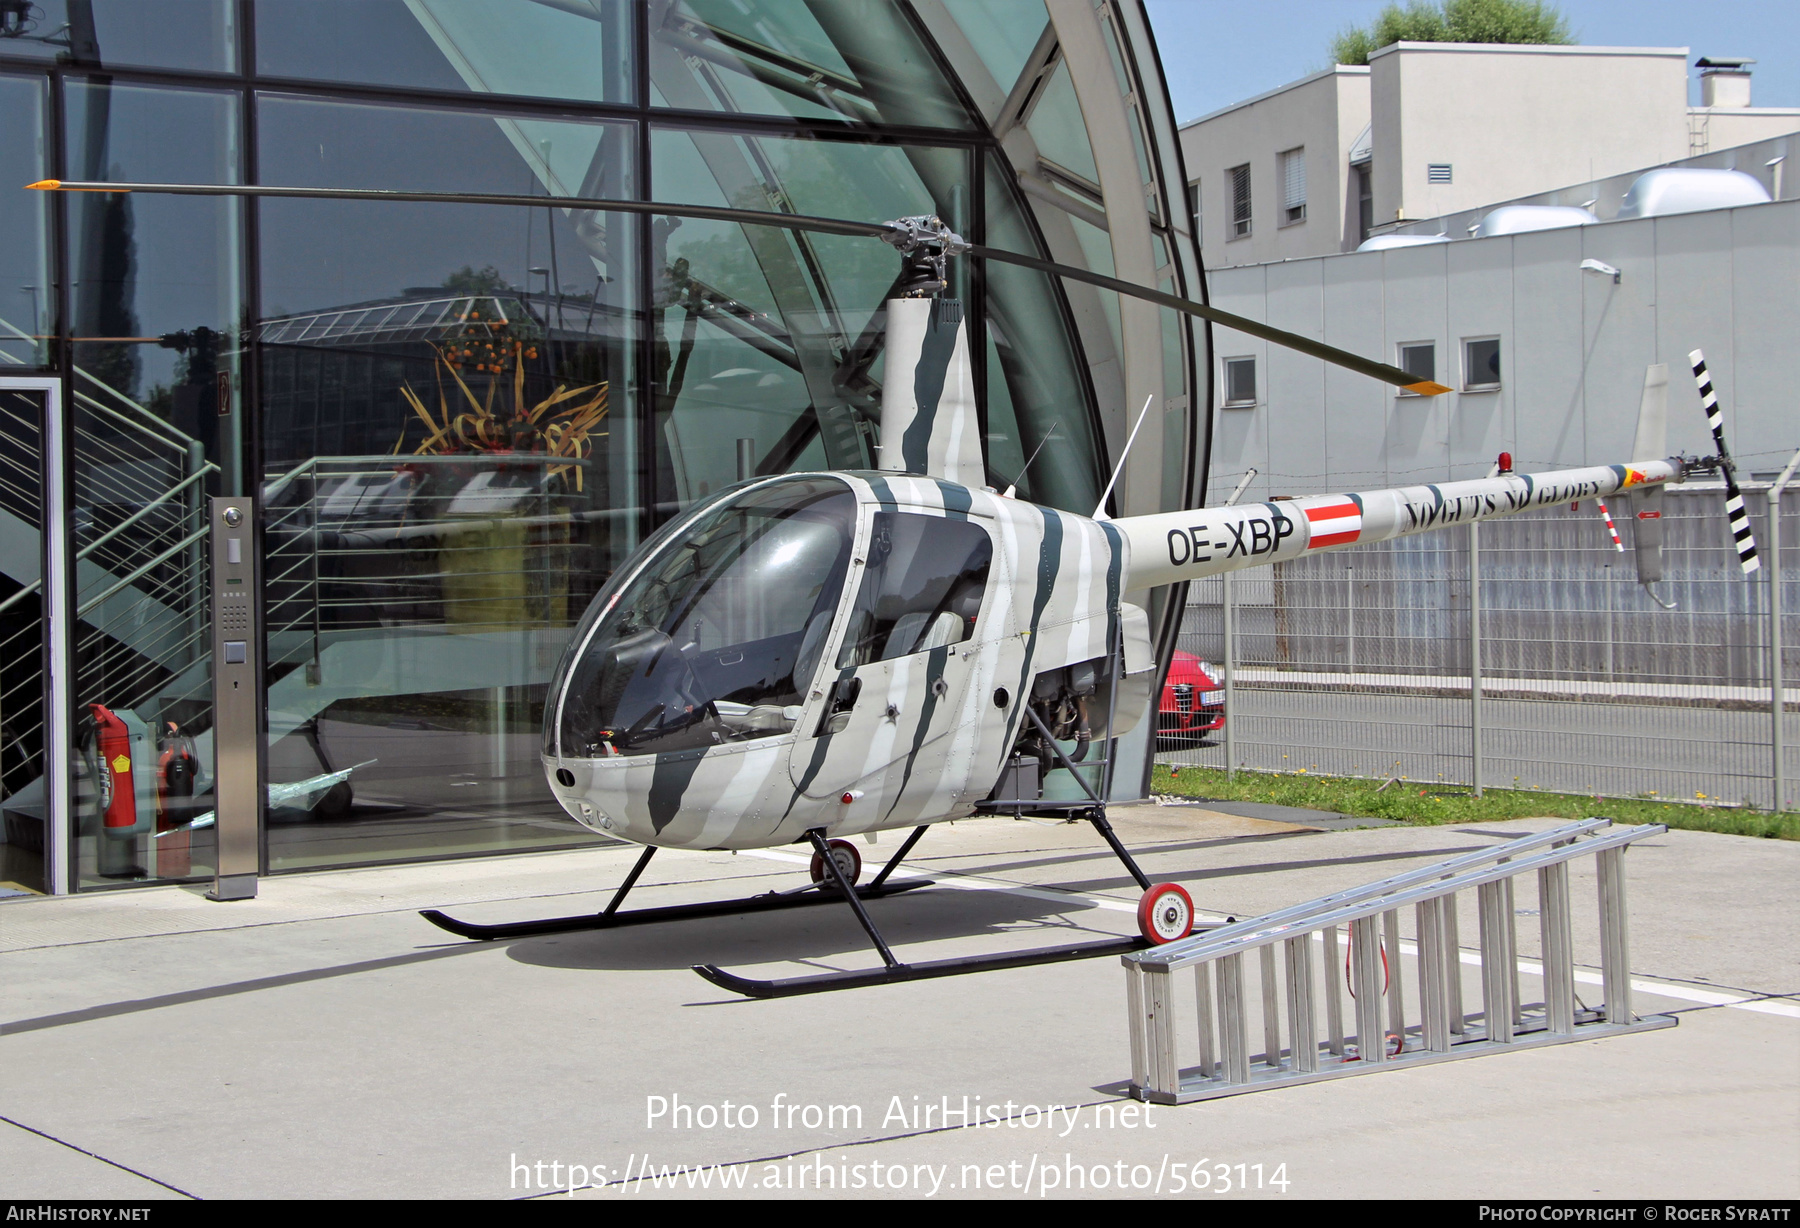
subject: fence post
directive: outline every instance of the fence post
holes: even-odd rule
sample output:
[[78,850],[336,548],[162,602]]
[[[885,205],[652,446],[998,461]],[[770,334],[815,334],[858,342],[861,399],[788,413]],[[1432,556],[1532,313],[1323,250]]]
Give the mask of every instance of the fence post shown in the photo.
[[1354,570],[1353,565],[1346,565],[1345,570],[1347,591],[1346,600],[1347,623],[1346,650],[1346,658],[1347,672],[1353,675],[1356,671],[1356,644]]
[[1471,735],[1472,791],[1475,797],[1482,797],[1482,742],[1481,709],[1482,676],[1481,667],[1479,521],[1469,524],[1469,602]]
[[1770,561],[1769,572],[1771,628],[1770,637],[1771,665],[1770,669],[1773,771],[1772,811],[1778,813],[1785,809],[1784,731],[1785,689],[1783,670],[1780,520],[1782,495],[1800,460],[1800,450],[1796,452],[1768,491]]
[[1233,780],[1235,771],[1234,728],[1239,716],[1235,703],[1235,639],[1234,630],[1232,573],[1228,571],[1221,575],[1224,646],[1223,672],[1224,706],[1225,711],[1224,740],[1227,781]]

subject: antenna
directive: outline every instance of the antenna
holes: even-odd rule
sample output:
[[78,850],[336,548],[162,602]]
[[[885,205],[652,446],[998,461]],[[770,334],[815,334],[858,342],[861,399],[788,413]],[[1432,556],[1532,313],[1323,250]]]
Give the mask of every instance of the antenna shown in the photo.
[[1108,520],[1105,511],[1107,501],[1111,494],[1122,471],[1131,448],[1154,399],[1154,392],[1146,400],[1116,465],[1111,478],[1101,496],[1092,518],[1096,520]]
[[1245,473],[1232,493],[1225,502],[1225,506],[1233,506],[1242,495],[1249,484],[1258,475],[1258,470],[1251,466]]
[[1060,424],[1058,419],[1046,433],[1014,480],[1003,493],[1003,498],[1015,498],[1017,482],[1023,478],[1038,455],[1053,436],[1055,431]]

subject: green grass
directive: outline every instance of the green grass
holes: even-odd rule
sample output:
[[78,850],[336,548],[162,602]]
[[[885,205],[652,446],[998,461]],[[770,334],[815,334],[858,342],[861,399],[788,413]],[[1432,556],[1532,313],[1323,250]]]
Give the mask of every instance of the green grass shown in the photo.
[[1588,818],[1602,815],[1623,824],[1660,823],[1670,828],[1779,839],[1800,840],[1800,813],[1772,813],[1726,806],[1555,794],[1538,791],[1485,788],[1481,798],[1432,794],[1467,794],[1466,788],[1435,783],[1399,780],[1383,789],[1379,780],[1316,776],[1306,773],[1261,773],[1240,770],[1229,782],[1223,770],[1183,766],[1173,775],[1169,764],[1155,766],[1152,792],[1223,801],[1251,801],[1402,821],[1422,825],[1491,821],[1529,817]]

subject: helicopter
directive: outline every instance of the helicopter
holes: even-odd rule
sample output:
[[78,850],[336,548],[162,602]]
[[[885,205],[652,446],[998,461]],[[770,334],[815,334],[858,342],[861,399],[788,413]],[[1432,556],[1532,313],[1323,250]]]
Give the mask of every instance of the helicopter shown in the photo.
[[[1113,742],[1147,716],[1157,676],[1147,612],[1123,594],[1565,503],[1632,493],[1653,522],[1655,501],[1641,497],[1697,471],[1719,472],[1736,489],[1713,404],[1715,458],[1662,457],[1661,409],[1648,386],[1632,461],[1535,475],[1513,472],[1506,453],[1487,478],[1113,518],[1106,511],[1124,456],[1091,515],[1034,504],[988,485],[963,306],[948,294],[947,261],[960,257],[1003,261],[1127,294],[1256,336],[1426,396],[1450,390],[1417,375],[1166,292],[1010,251],[971,244],[929,215],[875,223],[741,209],[594,198],[559,198],[564,208],[681,216],[875,238],[896,247],[904,263],[887,310],[878,469],[755,476],[702,496],[648,538],[602,588],[578,623],[549,685],[540,758],[552,793],[571,817],[591,831],[644,847],[601,913],[485,926],[426,910],[425,919],[464,938],[497,939],[832,903],[848,905],[882,959],[881,968],[755,981],[707,964],[693,970],[720,987],[754,997],[775,997],[1120,953],[1185,937],[1195,926],[1195,905],[1180,884],[1149,880],[1106,820]],[[980,815],[1053,816],[1090,822],[1141,888],[1138,936],[964,959],[905,963],[892,952],[863,903],[930,884],[890,878],[932,824]],[[735,851],[796,844],[812,847],[811,884],[754,898],[628,910],[620,907],[659,848]],[[43,181],[43,189],[544,205],[544,197],[375,190]],[[847,837],[905,828],[911,832],[871,882],[860,886],[861,856]],[[1640,534],[1640,577],[1660,578],[1654,532]],[[1046,779],[1062,768],[1085,796],[1046,797]]]

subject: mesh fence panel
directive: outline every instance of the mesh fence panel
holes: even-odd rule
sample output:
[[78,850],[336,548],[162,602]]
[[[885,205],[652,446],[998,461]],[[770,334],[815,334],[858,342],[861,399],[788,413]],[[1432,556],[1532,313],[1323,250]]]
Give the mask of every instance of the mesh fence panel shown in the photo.
[[[1722,490],[1670,490],[1664,509],[1664,581],[1657,593],[1677,606],[1664,610],[1636,583],[1627,506],[1611,505],[1628,549],[1619,554],[1592,502],[1490,522],[1479,527],[1482,784],[1499,787],[1771,805],[1773,781],[1769,603],[1772,566],[1764,492],[1747,495],[1765,568],[1747,581],[1740,572],[1727,531]],[[1193,584],[1179,647],[1209,662],[1225,660],[1223,603],[1229,590],[1236,638],[1232,697],[1226,717],[1237,767],[1468,785],[1475,779],[1471,700],[1470,534],[1457,529],[1321,555]],[[1800,491],[1789,490],[1782,505],[1783,645],[1785,776],[1800,773]],[[1160,745],[1161,762],[1226,767],[1225,737],[1215,733],[1207,743]]]

